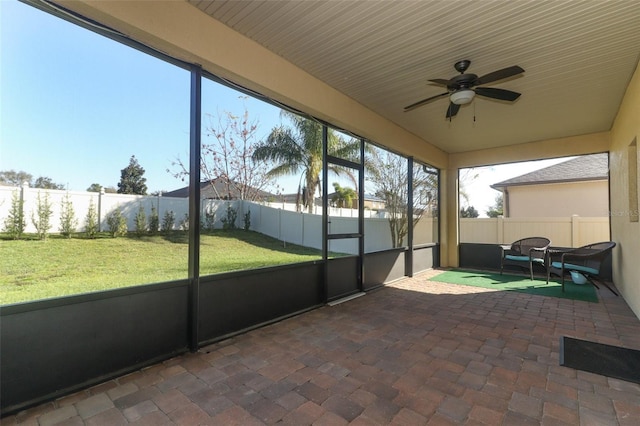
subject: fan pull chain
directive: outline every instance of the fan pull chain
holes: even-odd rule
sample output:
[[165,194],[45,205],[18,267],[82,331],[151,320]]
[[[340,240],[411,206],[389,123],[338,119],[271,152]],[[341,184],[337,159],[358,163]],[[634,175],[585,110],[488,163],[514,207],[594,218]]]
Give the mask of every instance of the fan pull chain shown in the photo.
[[476,119],[476,104],[474,101],[473,106],[474,111],[473,118],[473,127],[475,127]]

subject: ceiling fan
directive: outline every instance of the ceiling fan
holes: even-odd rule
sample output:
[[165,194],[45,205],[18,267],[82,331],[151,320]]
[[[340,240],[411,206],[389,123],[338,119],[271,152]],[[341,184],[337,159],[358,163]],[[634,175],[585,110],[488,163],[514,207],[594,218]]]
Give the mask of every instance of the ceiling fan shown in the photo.
[[421,100],[404,108],[405,112],[418,108],[434,100],[445,96],[449,96],[450,103],[445,117],[449,119],[457,114],[461,105],[470,103],[476,94],[477,95],[489,98],[513,102],[521,95],[519,93],[504,89],[483,87],[475,87],[477,86],[487,84],[523,73],[525,70],[518,66],[513,66],[501,69],[479,77],[475,74],[464,74],[472,62],[468,60],[461,60],[453,66],[460,74],[448,80],[444,79],[431,79],[430,82],[447,87],[447,92]]

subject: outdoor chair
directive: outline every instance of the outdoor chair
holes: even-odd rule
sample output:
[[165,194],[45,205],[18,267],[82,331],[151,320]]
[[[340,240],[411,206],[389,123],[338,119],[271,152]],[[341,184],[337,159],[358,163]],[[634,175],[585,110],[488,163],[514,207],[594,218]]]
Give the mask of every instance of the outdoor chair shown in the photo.
[[[562,285],[562,291],[564,292],[565,271],[568,272],[575,271],[583,274],[596,288],[600,288],[594,282],[594,277],[599,277],[601,266],[617,243],[610,241],[586,245],[575,249],[549,250],[547,264],[547,284],[552,273],[561,277]],[[617,295],[617,294],[606,282],[600,281],[611,291]]]
[[528,266],[531,280],[533,280],[533,265],[537,264],[545,267],[546,251],[552,242],[546,237],[528,237],[514,242],[510,245],[505,245],[501,246],[502,250],[501,257],[501,268],[500,273],[502,274],[505,265],[513,264],[522,267]]

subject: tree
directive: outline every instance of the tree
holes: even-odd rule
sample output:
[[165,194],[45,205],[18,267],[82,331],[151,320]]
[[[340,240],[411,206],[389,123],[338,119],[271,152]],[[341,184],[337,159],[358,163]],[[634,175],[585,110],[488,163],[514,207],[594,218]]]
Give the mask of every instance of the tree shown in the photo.
[[112,213],[107,216],[107,222],[111,236],[115,238],[119,236],[123,236],[126,235],[128,230],[126,217],[123,216],[121,210],[117,207]]
[[166,235],[170,234],[173,229],[175,222],[175,213],[170,210],[166,210],[162,220],[161,229],[162,233],[166,234]]
[[9,212],[4,221],[4,231],[9,234],[10,237],[14,239],[20,239],[25,230],[26,224],[24,217],[24,210],[23,212],[24,203],[17,190],[12,192],[11,205]]
[[102,188],[103,188],[102,185],[101,185],[97,183],[93,183],[85,190],[88,192],[101,192]]
[[147,220],[145,211],[144,207],[141,203],[135,217],[135,227],[136,235],[139,237],[143,236],[147,231]]
[[357,199],[357,195],[354,189],[347,187],[342,187],[339,183],[335,182],[333,184],[335,193],[332,197],[332,201],[336,207],[341,208],[353,208],[353,201]]
[[89,205],[86,217],[85,218],[85,232],[88,238],[94,239],[99,229],[98,222],[98,217],[96,207],[93,201],[92,197],[89,202]]
[[[256,147],[253,156],[254,160],[274,162],[275,166],[266,174],[272,177],[278,177],[297,174],[301,173],[301,179],[304,183],[304,187],[300,188],[298,192],[303,194],[303,204],[311,214],[316,192],[320,187],[320,181],[319,177],[322,170],[322,124],[287,111],[283,110],[281,116],[291,121],[293,127],[283,126],[274,127],[265,142]],[[332,155],[342,158],[352,159],[359,152],[360,142],[356,140],[345,141],[335,132],[329,128],[328,135],[328,150]],[[346,171],[342,168],[331,165],[330,170],[338,175]]]
[[30,185],[33,178],[31,174],[23,171],[8,170],[4,171],[0,171],[0,184],[8,186],[22,186],[25,182]]
[[463,218],[476,218],[479,216],[479,212],[472,206],[470,206],[465,208],[461,208],[460,213],[460,217]]
[[148,226],[149,232],[152,235],[156,235],[159,230],[159,228],[160,224],[158,211],[154,205],[152,205],[151,208],[151,212],[149,218],[149,222]]
[[51,218],[53,213],[49,199],[49,195],[45,193],[43,198],[40,192],[38,192],[36,202],[36,211],[32,213],[31,219],[40,240],[45,240],[51,227]]
[[117,192],[123,194],[131,194],[146,195],[147,189],[146,182],[146,178],[143,177],[145,170],[140,165],[134,155],[132,155],[128,166],[121,170],[121,178],[119,183]]
[[[408,213],[408,166],[407,159],[385,150],[376,148],[367,152],[366,164],[367,180],[372,183],[375,196],[384,200],[389,223],[393,247],[400,247],[408,231],[409,220]],[[417,223],[424,214],[428,213],[433,214],[437,204],[437,175],[428,173],[421,167],[414,167],[413,178],[413,194],[424,194],[424,197],[418,196],[413,196],[413,225]]]
[[32,175],[23,171],[7,170],[0,172],[0,185],[15,186],[21,186],[26,183],[28,185],[34,188],[60,190],[65,189],[65,185],[53,182],[51,178],[42,176],[38,177],[34,183]]
[[496,218],[496,217],[504,215],[503,208],[503,195],[501,194],[496,196],[494,206],[491,206],[486,212],[487,216],[491,218]]
[[[253,201],[260,200],[265,192],[273,186],[273,179],[267,176],[268,166],[265,162],[254,159],[253,155],[255,147],[259,143],[257,133],[259,124],[257,120],[251,120],[246,108],[240,117],[227,111],[218,114],[218,118],[209,115],[210,122],[205,131],[207,137],[212,139],[212,143],[203,143],[201,147],[201,172],[202,178],[210,182],[213,189],[217,191],[216,183],[222,183],[224,190],[216,195],[218,199],[237,199]],[[177,172],[167,171],[174,176],[186,182],[189,175],[188,167],[178,158],[171,166],[177,167]]]
[[231,205],[227,205],[226,212],[226,216],[221,218],[223,230],[232,230],[236,229],[237,209],[233,208]]
[[41,176],[36,179],[33,186],[34,188],[47,189],[61,190],[65,189],[65,185],[53,182],[51,178]]
[[61,202],[60,225],[59,229],[62,235],[68,237],[66,238],[71,238],[71,234],[76,231],[77,221],[69,193],[67,193],[65,197]]
[[459,187],[458,192],[460,201],[465,201],[461,204],[468,205],[470,201],[470,197],[468,188],[479,176],[479,172],[474,168],[459,169]]

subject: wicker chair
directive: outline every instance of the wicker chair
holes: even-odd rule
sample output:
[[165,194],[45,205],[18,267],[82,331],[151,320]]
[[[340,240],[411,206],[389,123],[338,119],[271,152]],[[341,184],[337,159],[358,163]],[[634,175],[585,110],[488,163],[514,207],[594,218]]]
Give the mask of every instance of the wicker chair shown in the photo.
[[505,265],[512,264],[523,267],[528,267],[531,280],[533,280],[533,265],[538,264],[545,267],[546,251],[552,242],[548,238],[542,237],[528,237],[514,242],[510,245],[502,246],[501,263],[501,269],[500,273],[502,274]]
[[[551,249],[547,263],[547,284],[552,273],[560,276],[562,281],[562,290],[564,293],[564,281],[565,271],[576,271],[586,276],[589,281],[598,289],[593,280],[595,277],[599,277],[601,266],[604,261],[610,254],[617,243],[609,241],[586,245],[572,250],[562,250],[555,253]],[[617,295],[615,291],[604,282],[601,282],[610,290]]]

